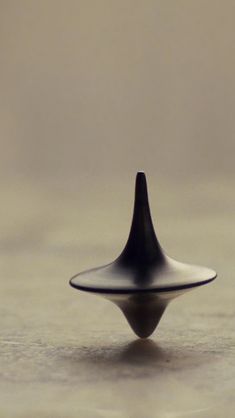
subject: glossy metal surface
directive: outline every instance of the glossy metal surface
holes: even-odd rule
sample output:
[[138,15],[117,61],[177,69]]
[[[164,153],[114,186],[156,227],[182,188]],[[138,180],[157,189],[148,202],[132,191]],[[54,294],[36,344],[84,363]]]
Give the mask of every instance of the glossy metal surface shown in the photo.
[[109,264],[77,274],[70,281],[71,286],[80,290],[96,293],[104,296],[116,304],[123,312],[133,330],[139,337],[144,338],[150,336],[157,326],[166,307],[170,300],[195,287],[206,284],[215,279],[216,273],[212,270],[204,267],[186,264],[176,261],[165,254],[158,241],[155,233],[151,217],[148,198],[146,178],[144,172],[138,172],[136,178],[134,211],[130,233],[125,248],[117,259]]

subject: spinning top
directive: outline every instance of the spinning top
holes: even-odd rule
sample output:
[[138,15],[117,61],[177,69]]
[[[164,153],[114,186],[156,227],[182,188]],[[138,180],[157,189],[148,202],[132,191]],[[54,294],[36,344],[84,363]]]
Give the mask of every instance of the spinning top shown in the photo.
[[146,338],[150,336],[157,326],[169,302],[176,297],[191,289],[208,283],[216,278],[216,274],[213,270],[203,267],[181,263],[171,258],[164,253],[157,239],[151,219],[145,174],[138,171],[136,178],[134,211],[130,233],[125,248],[116,260],[109,264],[80,273],[74,276],[70,281],[71,286],[80,290],[100,294],[116,304],[122,311],[134,332],[141,338]]

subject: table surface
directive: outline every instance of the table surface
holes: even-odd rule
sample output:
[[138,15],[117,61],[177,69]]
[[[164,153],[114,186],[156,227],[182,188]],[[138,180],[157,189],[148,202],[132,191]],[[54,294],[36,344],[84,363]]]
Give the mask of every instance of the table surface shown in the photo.
[[234,344],[235,340],[234,315],[234,265],[233,260],[234,240],[234,185],[222,180],[196,183],[172,184],[160,180],[157,188],[152,179],[150,197],[154,222],[161,242],[169,254],[180,260],[214,268],[220,274],[215,282],[187,293],[171,303],[151,339],[138,340],[117,307],[105,299],[72,289],[68,284],[69,278],[76,272],[108,262],[118,255],[126,240],[130,224],[133,199],[133,182],[115,180],[112,185],[97,181],[96,189],[91,181],[76,192],[60,185],[34,185],[29,182],[12,184],[2,188],[1,245],[1,284],[0,299],[1,319],[0,416],[5,418],[102,417],[114,418],[195,417],[233,417],[235,412],[234,390],[235,386]]

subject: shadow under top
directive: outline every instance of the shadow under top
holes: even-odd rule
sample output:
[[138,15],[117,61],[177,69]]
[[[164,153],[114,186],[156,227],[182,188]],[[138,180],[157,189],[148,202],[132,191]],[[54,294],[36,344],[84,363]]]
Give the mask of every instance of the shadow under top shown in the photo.
[[144,172],[138,172],[136,178],[134,211],[131,228],[125,248],[117,259],[113,262],[103,266],[85,271],[74,276],[70,281],[71,286],[78,289],[91,292],[111,294],[138,293],[167,292],[190,288],[202,285],[208,283],[216,278],[216,274],[213,270],[199,266],[181,263],[169,257],[165,254],[158,241],[153,227],[149,205],[146,178]]

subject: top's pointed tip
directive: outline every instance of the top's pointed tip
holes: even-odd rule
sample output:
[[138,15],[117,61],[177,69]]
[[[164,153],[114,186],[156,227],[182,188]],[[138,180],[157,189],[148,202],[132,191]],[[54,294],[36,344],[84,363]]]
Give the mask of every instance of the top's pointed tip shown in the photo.
[[138,185],[142,184],[146,184],[146,176],[144,171],[138,171],[136,175],[136,184]]
[[136,177],[136,188],[135,192],[136,202],[138,201],[138,203],[143,202],[141,203],[146,203],[148,202],[147,189],[147,183],[145,173],[142,171],[138,171]]
[[145,178],[145,176],[146,178],[145,173],[144,171],[138,171],[136,175],[136,178],[142,178],[140,177]]

